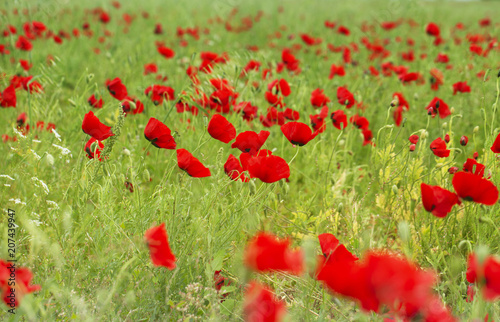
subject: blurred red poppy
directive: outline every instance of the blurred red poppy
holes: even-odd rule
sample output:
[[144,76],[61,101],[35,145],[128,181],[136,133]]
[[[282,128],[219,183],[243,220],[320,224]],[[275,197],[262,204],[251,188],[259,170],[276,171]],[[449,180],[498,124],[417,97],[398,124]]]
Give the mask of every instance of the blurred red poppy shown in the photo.
[[144,237],[150,251],[150,255],[153,265],[158,266],[163,266],[171,270],[175,269],[176,265],[176,258],[171,249],[168,241],[168,237],[165,226],[165,223],[163,223],[158,226],[153,227],[147,230]]
[[247,286],[245,293],[244,307],[243,310],[245,321],[250,322],[276,322],[283,321],[283,319],[286,314],[286,306],[284,302],[277,299],[270,288],[254,281]]
[[338,129],[340,130],[346,128],[348,123],[347,118],[343,110],[338,110],[336,111],[331,113],[330,117],[334,126]]
[[0,288],[2,299],[6,305],[12,308],[14,307],[18,307],[25,295],[37,291],[41,289],[40,285],[30,285],[33,275],[31,271],[27,268],[20,267],[15,263],[10,263],[0,259]]
[[346,108],[350,108],[355,104],[355,100],[353,95],[347,88],[339,86],[337,89],[337,97],[339,104],[346,106]]
[[88,98],[88,102],[91,107],[98,108],[102,108],[103,104],[103,101],[101,97],[98,101],[96,98],[94,94],[92,96]]
[[488,301],[496,301],[500,296],[500,260],[492,255],[488,255],[482,263],[479,262],[476,253],[471,253],[468,258],[466,277],[469,283],[478,283],[482,288],[484,298]]
[[17,100],[16,93],[14,85],[13,86],[12,84],[7,87],[3,91],[0,96],[0,106],[5,107],[13,107],[15,108],[17,104]]
[[290,247],[291,241],[287,239],[280,240],[272,234],[261,232],[250,240],[246,248],[244,256],[244,261],[246,266],[251,269],[258,272],[263,272],[280,271],[287,272],[291,274],[300,275],[304,269],[304,255],[302,250],[292,250]]

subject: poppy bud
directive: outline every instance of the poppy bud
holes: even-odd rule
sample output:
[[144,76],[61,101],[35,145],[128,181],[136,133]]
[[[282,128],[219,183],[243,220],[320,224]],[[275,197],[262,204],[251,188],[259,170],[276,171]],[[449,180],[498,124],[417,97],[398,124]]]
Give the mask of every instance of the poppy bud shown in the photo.
[[479,155],[478,156],[478,152],[474,152],[473,157],[476,161],[477,160]]
[[256,190],[256,186],[254,180],[250,180],[249,184],[250,188],[250,194],[253,194],[251,195],[255,194],[257,189]]
[[68,101],[71,105],[76,107],[77,105],[74,100],[70,99],[68,99]]
[[397,97],[393,99],[390,104],[391,107],[398,106],[399,104],[399,100]]
[[474,134],[478,133],[479,129],[479,126],[475,126],[477,127],[474,127],[473,132]]
[[459,169],[458,167],[450,167],[448,170],[449,173],[451,174],[455,174]]
[[423,130],[420,136],[423,140],[424,139],[428,136],[428,132],[425,130]]
[[460,143],[462,146],[466,146],[468,142],[468,137],[466,136],[462,136],[460,140]]
[[45,157],[47,165],[52,166],[54,165],[54,158],[51,154],[47,153],[47,155]]
[[433,107],[429,107],[428,111],[427,109],[428,115],[430,115],[434,114],[435,111]]
[[453,106],[450,110],[450,113],[453,114],[455,113],[455,109]]
[[344,141],[343,139],[339,141],[338,144],[340,146],[344,146],[345,144],[345,139]]
[[446,143],[449,143],[450,142],[450,138],[449,134],[446,134],[444,139]]
[[91,82],[90,81],[94,78],[94,74],[91,73],[87,75],[86,80],[87,84]]
[[143,173],[143,180],[147,182],[151,181],[150,174],[148,170],[146,168]]
[[403,221],[398,224],[398,233],[402,241],[406,243],[410,238],[410,228],[407,222],[405,221]]
[[415,150],[416,146],[415,144],[411,144],[409,150],[410,148],[410,152],[413,152]]
[[392,191],[394,194],[398,194],[399,190],[397,186],[395,185],[392,186]]
[[343,203],[339,203],[337,207],[337,210],[340,212],[342,212],[343,208]]
[[447,125],[448,125],[447,122],[445,122],[442,124],[442,128],[445,129],[446,129]]
[[130,151],[128,149],[124,148],[123,150],[123,154],[127,156],[130,156]]

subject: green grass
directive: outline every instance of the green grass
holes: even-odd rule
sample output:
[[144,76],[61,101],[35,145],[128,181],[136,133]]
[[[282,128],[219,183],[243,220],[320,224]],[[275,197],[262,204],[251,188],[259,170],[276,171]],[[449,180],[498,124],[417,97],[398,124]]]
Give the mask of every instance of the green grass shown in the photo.
[[[33,282],[43,289],[24,298],[14,317],[7,313],[7,307],[1,304],[0,318],[15,320],[242,320],[243,287],[251,277],[272,286],[278,297],[286,301],[290,321],[327,320],[382,320],[381,315],[363,313],[353,302],[332,296],[312,276],[260,275],[246,271],[241,261],[247,240],[262,229],[294,240],[294,246],[304,246],[309,257],[319,253],[318,233],[331,232],[359,258],[368,249],[387,249],[404,254],[423,267],[433,269],[440,275],[436,291],[459,319],[485,318],[500,319],[498,302],[486,303],[478,295],[473,303],[465,303],[467,284],[465,277],[467,254],[483,244],[494,254],[500,254],[500,208],[468,203],[456,208],[444,219],[436,218],[422,208],[419,183],[423,182],[453,190],[447,168],[462,165],[476,150],[495,184],[500,182],[499,159],[489,150],[500,126],[492,111],[498,96],[498,50],[485,57],[471,56],[465,43],[455,47],[448,30],[460,21],[470,28],[460,34],[463,39],[467,32],[484,32],[476,21],[500,9],[500,3],[357,2],[348,4],[313,1],[220,1],[150,2],[139,8],[139,3],[122,1],[122,8],[116,11],[109,2],[94,1],[86,6],[66,1],[4,3],[3,26],[10,22],[19,29],[27,19],[43,21],[51,31],[72,30],[89,21],[96,35],[90,39],[83,36],[56,45],[52,40],[37,40],[31,53],[15,50],[15,37],[5,37],[0,42],[10,44],[11,55],[1,56],[0,72],[9,76],[22,71],[18,64],[11,64],[9,58],[28,59],[34,64],[30,72],[44,87],[45,93],[30,95],[18,90],[18,107],[0,110],[1,134],[14,135],[16,116],[25,111],[32,126],[39,120],[56,123],[60,141],[53,133],[31,130],[27,137],[0,145],[0,172],[15,179],[0,178],[0,200],[5,213],[0,218],[0,258],[7,259],[7,208],[16,209],[18,262],[33,271]],[[206,131],[207,117],[177,114],[171,101],[157,107],[143,94],[146,87],[157,82],[152,75],[142,76],[144,63],[156,62],[177,95],[194,92],[185,73],[188,64],[200,65],[199,51],[228,52],[229,63],[217,66],[211,75],[200,74],[201,88],[210,94],[209,78],[225,77],[240,94],[239,101],[250,101],[259,107],[259,116],[269,107],[263,96],[269,80],[261,81],[261,73],[251,72],[248,84],[237,76],[251,58],[273,67],[281,58],[281,49],[300,42],[301,31],[324,39],[320,47],[326,52],[326,43],[339,45],[357,42],[361,51],[352,55],[358,66],[346,66],[347,76],[328,79],[330,64],[342,62],[341,54],[329,53],[327,60],[316,56],[313,49],[297,53],[302,72],[299,76],[273,73],[290,81],[292,93],[284,102],[301,113],[300,121],[309,122],[308,115],[318,113],[309,104],[310,93],[320,86],[331,99],[330,112],[342,108],[336,101],[336,87],[345,85],[369,107],[362,114],[369,119],[376,146],[363,146],[360,131],[350,126],[342,132],[332,127],[327,118],[327,130],[304,147],[293,148],[275,125],[264,147],[288,161],[292,160],[290,181],[266,184],[256,180],[249,183],[231,182],[222,169],[228,155],[237,151],[211,138]],[[91,109],[86,100],[93,92],[103,96],[105,107],[94,111],[104,124],[117,126],[120,119],[118,102],[109,95],[103,82],[119,76],[132,94],[145,104],[144,114],[126,116],[107,161],[88,160],[83,149],[88,137],[81,129],[82,116]],[[413,30],[406,24],[386,33],[377,29],[379,38],[391,38],[389,60],[423,74],[427,84],[403,86],[395,77],[377,79],[362,73],[371,65],[377,66],[360,43],[362,20],[373,23],[411,17],[421,25]],[[161,120],[173,130],[178,147],[187,149],[212,170],[211,178],[193,179],[177,167],[175,152],[155,148],[143,137],[144,128],[151,116]],[[177,268],[172,271],[152,266],[143,236],[146,230],[165,221],[171,247],[177,258]],[[228,33],[221,24],[207,24],[208,18],[225,17],[236,7],[240,9],[233,21],[262,9],[265,15],[248,33]],[[403,127],[394,127],[390,107],[393,92],[402,92],[411,105]],[[444,120],[428,118],[423,107],[436,95],[455,109],[453,115]],[[448,159],[436,159],[428,148],[431,141],[448,133],[451,137],[450,147],[457,148]],[[220,270],[233,281],[231,293],[222,304],[213,290],[213,271]],[[187,35],[188,47],[177,46],[176,26],[210,28],[210,33],[195,41]],[[423,28],[431,21],[439,23],[447,43],[435,48]],[[398,54],[409,47],[394,41],[395,36],[414,38],[417,59],[409,64]],[[85,15],[85,9],[100,5],[111,13],[111,22],[105,26]],[[437,66],[445,75],[445,84],[436,92],[429,90],[429,70]],[[226,116],[239,132],[264,128],[256,119],[250,126],[235,113]],[[341,36],[322,25],[327,18],[351,28],[351,37]],[[154,40],[163,41],[177,52],[175,58],[167,61],[156,52]],[[467,80],[472,93],[452,95],[451,84]],[[428,137],[419,140],[416,151],[410,154],[408,136],[425,131]],[[123,11],[138,15],[125,35],[121,18]],[[449,54],[452,71],[433,61],[440,51]],[[267,38],[283,25],[288,26],[281,39]],[[160,37],[152,33],[156,22],[162,23],[166,33]],[[29,8],[30,16],[12,15],[13,8]],[[114,35],[101,44],[97,39],[106,28]],[[489,79],[483,81],[475,76],[480,70],[489,70]],[[466,148],[459,145],[460,136],[467,135],[470,140]],[[48,192],[35,185],[35,177],[47,184]],[[55,65],[48,66],[45,59],[49,54],[55,57]],[[246,45],[259,45],[258,53],[247,50]],[[125,188],[124,181],[133,183],[134,193]],[[491,26],[488,33],[498,35],[498,26]],[[142,9],[150,13],[150,19],[141,18]],[[424,61],[418,58],[423,51],[429,55]],[[354,108],[346,111],[349,117],[358,111]],[[278,14],[278,5],[285,7],[284,13]],[[9,79],[1,80],[2,91]],[[71,150],[64,155],[59,146]],[[249,85],[258,80],[259,89]]]

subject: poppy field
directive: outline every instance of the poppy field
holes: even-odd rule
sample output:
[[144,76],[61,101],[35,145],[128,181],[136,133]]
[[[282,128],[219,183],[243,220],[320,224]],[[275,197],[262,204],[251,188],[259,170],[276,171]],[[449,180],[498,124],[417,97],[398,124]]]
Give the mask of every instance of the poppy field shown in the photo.
[[85,1],[10,1],[0,5],[0,137],[0,202],[0,319],[16,321],[74,320],[179,321],[500,321],[500,110],[500,21],[493,13],[500,9],[497,2],[357,1],[253,1],[231,0],[197,1]]

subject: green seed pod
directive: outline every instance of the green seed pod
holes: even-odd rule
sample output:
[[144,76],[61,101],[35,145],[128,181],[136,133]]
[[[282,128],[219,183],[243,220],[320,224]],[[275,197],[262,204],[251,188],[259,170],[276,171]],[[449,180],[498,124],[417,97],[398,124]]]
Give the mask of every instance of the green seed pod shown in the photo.
[[339,203],[337,207],[337,211],[340,212],[342,212],[343,208],[343,203]]
[[398,194],[399,190],[397,186],[395,185],[392,186],[392,191],[394,194]]
[[143,173],[143,180],[147,182],[149,182],[151,178],[150,175],[149,171],[146,168]]

